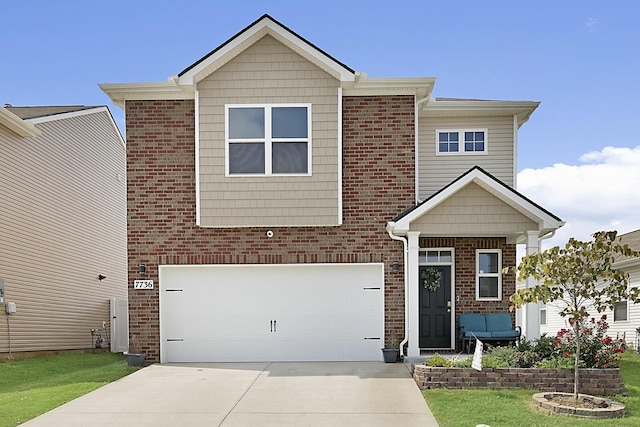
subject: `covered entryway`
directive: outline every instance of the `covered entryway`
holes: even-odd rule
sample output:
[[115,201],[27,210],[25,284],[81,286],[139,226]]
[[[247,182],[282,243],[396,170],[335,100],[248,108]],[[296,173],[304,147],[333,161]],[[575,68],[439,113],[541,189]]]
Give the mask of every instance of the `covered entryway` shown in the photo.
[[160,314],[161,362],[337,361],[376,361],[381,359],[381,349],[384,336],[384,277],[382,264],[298,264],[294,265],[232,265],[160,266]]

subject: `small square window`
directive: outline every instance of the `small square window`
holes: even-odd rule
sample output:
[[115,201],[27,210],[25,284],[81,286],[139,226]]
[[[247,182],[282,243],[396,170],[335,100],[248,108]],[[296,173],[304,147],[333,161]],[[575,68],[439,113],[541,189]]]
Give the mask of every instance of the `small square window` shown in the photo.
[[627,321],[628,319],[628,305],[627,301],[623,301],[615,303],[614,310],[614,322],[619,321]]

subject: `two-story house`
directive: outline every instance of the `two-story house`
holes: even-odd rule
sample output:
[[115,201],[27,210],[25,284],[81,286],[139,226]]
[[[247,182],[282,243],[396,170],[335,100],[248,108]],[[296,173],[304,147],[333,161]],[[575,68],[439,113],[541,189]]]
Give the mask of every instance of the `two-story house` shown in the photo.
[[515,264],[517,243],[526,243],[528,250],[537,250],[539,238],[563,225],[560,219],[515,191],[517,133],[539,104],[526,101],[488,101],[432,97],[435,78],[370,78],[335,59],[266,14],[166,82],[107,84],[99,85],[126,114],[129,279],[148,280],[142,289],[129,285],[130,329],[152,361],[381,360],[380,348],[396,339],[410,357],[426,350],[454,350],[457,313],[508,311],[508,297],[515,289],[515,276],[502,274],[502,267]]

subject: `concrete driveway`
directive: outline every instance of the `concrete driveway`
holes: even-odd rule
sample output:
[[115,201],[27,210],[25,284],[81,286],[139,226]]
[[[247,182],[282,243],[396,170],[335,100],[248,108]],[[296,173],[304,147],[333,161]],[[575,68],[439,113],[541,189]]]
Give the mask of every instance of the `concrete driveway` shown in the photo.
[[304,362],[288,363],[200,363],[152,365],[42,415],[22,425],[31,427],[44,426],[174,426],[371,426],[438,426],[404,363],[388,364],[372,362]]

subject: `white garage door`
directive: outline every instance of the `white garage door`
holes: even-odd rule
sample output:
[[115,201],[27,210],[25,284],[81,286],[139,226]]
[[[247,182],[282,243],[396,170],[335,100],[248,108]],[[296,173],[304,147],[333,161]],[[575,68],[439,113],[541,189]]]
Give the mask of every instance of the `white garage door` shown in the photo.
[[383,264],[300,264],[296,265],[240,265],[160,266],[160,318],[161,362],[290,361],[363,361],[380,360],[384,326],[384,309]]

